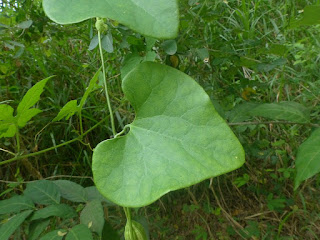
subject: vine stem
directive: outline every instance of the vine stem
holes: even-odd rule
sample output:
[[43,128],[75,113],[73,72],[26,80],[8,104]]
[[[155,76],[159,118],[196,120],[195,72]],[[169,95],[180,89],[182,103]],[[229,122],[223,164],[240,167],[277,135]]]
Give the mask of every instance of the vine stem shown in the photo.
[[[115,126],[114,122],[114,118],[112,109],[108,92],[107,80],[106,79],[106,72],[105,68],[103,52],[101,38],[101,33],[100,29],[97,29],[98,31],[99,48],[100,54],[101,62],[103,73],[104,86],[105,92],[108,108],[110,114],[110,118],[113,135],[114,137],[116,134]],[[98,22],[98,17],[97,20]]]
[[54,150],[58,148],[69,144],[82,139],[82,138],[97,127],[103,122],[104,122],[106,118],[104,118],[95,125],[81,135],[76,138],[58,145],[52,147],[36,152],[28,154],[16,156],[16,157],[3,161],[0,162],[0,166],[6,164],[22,159],[28,158],[29,157],[36,156],[49,151]]

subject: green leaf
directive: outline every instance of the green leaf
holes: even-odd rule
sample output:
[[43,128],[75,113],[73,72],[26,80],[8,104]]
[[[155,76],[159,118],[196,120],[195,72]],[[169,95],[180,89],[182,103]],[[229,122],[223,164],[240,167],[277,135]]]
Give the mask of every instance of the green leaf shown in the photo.
[[46,229],[50,222],[50,219],[45,219],[47,220],[42,219],[41,220],[35,221],[34,221],[29,225],[29,229],[28,240],[35,240],[39,239],[39,237],[44,230]]
[[167,40],[162,43],[162,47],[167,54],[170,55],[174,55],[177,51],[177,44],[175,40]]
[[62,108],[58,114],[52,121],[53,122],[59,121],[64,118],[67,120],[76,113],[77,113],[79,109],[77,105],[77,100],[72,100],[68,102],[67,102]]
[[97,81],[98,81],[100,75],[102,75],[102,73],[99,68],[99,70],[98,70],[95,74],[91,80],[90,81],[89,85],[84,94],[80,102],[79,107],[79,111],[81,111],[90,93],[98,87]]
[[32,118],[38,114],[42,112],[41,110],[36,108],[34,108],[26,110],[23,114],[17,116],[17,121],[18,125],[20,128],[24,127],[27,123],[27,122],[31,120],[31,118]]
[[212,104],[209,97],[201,87],[190,77],[179,71],[167,66],[149,62],[141,64],[127,75],[123,81],[123,90],[126,96],[136,111],[136,118],[129,126],[131,131],[125,136],[101,142],[95,149],[93,155],[93,164],[92,168],[95,183],[99,191],[108,199],[122,206],[133,207],[140,207],[152,203],[168,192],[193,185],[203,180],[223,174],[240,167],[244,161],[244,153],[241,145],[228,126],[218,114]]
[[15,120],[13,116],[14,109],[10,106],[5,104],[0,104],[0,138],[5,137],[13,137],[16,133],[17,128],[16,128],[15,124]]
[[74,209],[71,207],[65,204],[55,204],[53,205],[49,205],[49,206],[36,211],[32,216],[30,219],[32,221],[40,219],[44,219],[53,216],[64,218],[72,218],[76,216],[77,215]]
[[0,104],[0,113],[1,111],[0,117],[0,121],[5,121],[12,120],[13,118],[13,114],[14,110],[11,106],[4,104]]
[[102,235],[102,239],[119,240],[120,240],[120,238],[117,231],[113,228],[109,222],[105,222]]
[[94,49],[98,46],[99,42],[98,35],[97,35],[93,36],[93,37],[90,42],[88,49],[90,51]]
[[17,113],[18,119],[21,115],[25,114],[26,111],[34,105],[40,100],[40,96],[42,93],[44,89],[46,83],[51,77],[44,79],[35,84],[32,88],[29,89],[20,102],[17,108]]
[[94,200],[90,202],[89,202],[82,211],[80,215],[80,222],[85,225],[89,228],[94,232],[98,233],[100,237],[101,236],[105,220],[104,219],[104,213],[103,208],[100,201],[98,200]]
[[55,230],[50,232],[46,234],[42,237],[41,236],[40,240],[62,240],[67,233],[67,231],[63,229],[57,229],[59,230]]
[[173,38],[177,36],[179,23],[178,8],[178,4],[176,0],[141,0],[137,1],[133,0],[90,0],[78,0],[77,2],[73,2],[62,0],[43,0],[43,7],[49,18],[58,23],[63,24],[68,24],[80,22],[87,19],[95,17],[109,18],[117,21],[144,35],[159,38]]
[[101,195],[101,194],[97,189],[95,186],[93,186],[85,188],[86,194],[87,192],[88,201],[97,200],[101,201],[99,202],[103,202],[107,203],[107,206],[115,206],[115,204],[111,202]]
[[29,28],[32,24],[34,22],[32,20],[29,20],[22,22],[16,25],[16,27],[20,28],[25,29]]
[[273,120],[283,120],[301,123],[308,123],[310,120],[310,115],[309,110],[302,105],[298,103],[294,102],[281,102],[279,103],[267,103],[259,105],[250,111],[250,116],[258,116],[272,119]]
[[112,53],[114,49],[113,46],[113,38],[110,32],[102,38],[101,42],[103,49],[109,53]]
[[91,240],[93,239],[91,231],[88,228],[88,227],[82,224],[81,224],[74,226],[69,232],[67,236],[66,235],[66,240]]
[[314,131],[310,137],[304,142],[300,145],[295,162],[297,174],[295,178],[295,189],[297,189],[302,181],[303,181],[311,177],[320,172],[320,128],[318,128],[318,129]]
[[15,213],[19,212],[22,210],[31,209],[35,208],[35,207],[33,203],[30,199],[25,196],[15,196],[5,200],[0,201],[0,214]]
[[59,204],[60,202],[60,195],[58,187],[53,182],[46,180],[39,180],[37,181],[28,183],[24,193],[26,196],[33,200],[34,203],[47,205],[54,204]]
[[17,108],[16,122],[17,122],[19,127],[24,127],[30,119],[41,112],[41,110],[35,108],[31,109],[30,108],[39,101],[41,95],[44,89],[44,87],[46,83],[51,77],[44,79],[35,84],[33,87],[28,90],[19,104]]
[[292,22],[291,26],[289,27],[298,27],[304,25],[308,26],[313,25],[320,24],[320,6],[318,5],[308,5],[310,6],[306,6],[303,11],[303,17],[300,19]]
[[235,107],[230,111],[227,114],[228,121],[233,123],[237,122],[240,122],[248,120],[252,118],[252,116],[250,116],[250,111],[259,105],[259,104],[249,102],[245,102],[245,103],[240,104]]
[[122,79],[132,70],[142,62],[144,61],[144,58],[142,57],[137,53],[132,53],[127,55],[126,55],[125,59],[122,65],[121,71],[121,75]]
[[14,232],[23,222],[32,212],[32,210],[28,210],[16,215],[6,222],[4,224],[0,225],[0,239],[3,240],[7,240]]
[[61,197],[62,197],[70,201],[75,202],[85,202],[88,200],[87,197],[87,193],[84,188],[80,185],[76,183],[66,180],[57,180],[52,182],[58,186]]

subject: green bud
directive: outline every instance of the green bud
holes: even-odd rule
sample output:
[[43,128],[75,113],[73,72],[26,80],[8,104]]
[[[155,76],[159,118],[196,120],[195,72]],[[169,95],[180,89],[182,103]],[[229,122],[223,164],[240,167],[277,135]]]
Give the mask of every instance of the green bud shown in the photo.
[[147,237],[145,231],[143,227],[140,223],[137,222],[132,220],[131,222],[131,226],[127,223],[125,227],[125,240],[147,240]]
[[97,18],[95,25],[96,29],[101,32],[107,31],[108,29],[108,25],[103,22],[105,21],[101,18]]

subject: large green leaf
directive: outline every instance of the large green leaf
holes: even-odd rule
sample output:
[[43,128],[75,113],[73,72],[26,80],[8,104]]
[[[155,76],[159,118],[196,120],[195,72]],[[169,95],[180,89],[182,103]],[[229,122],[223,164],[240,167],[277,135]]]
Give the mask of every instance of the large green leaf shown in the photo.
[[316,130],[315,130],[309,138],[303,143],[301,145],[298,150],[297,157],[295,162],[297,173],[296,177],[295,178],[295,189],[297,189],[301,182],[311,177],[320,172],[320,128]]
[[31,209],[35,208],[33,202],[28,198],[24,196],[14,196],[12,198],[0,201],[0,214],[12,213],[16,213],[21,211],[22,210]]
[[64,204],[53,204],[55,205],[50,205],[47,207],[46,207],[34,212],[34,213],[30,219],[30,221],[38,220],[39,219],[44,219],[53,216],[64,218],[72,218],[76,216],[77,215],[75,211],[71,206]]
[[63,24],[67,24],[79,22],[94,17],[109,18],[117,21],[145,35],[157,38],[173,38],[177,35],[179,22],[177,0],[95,0],[87,1],[89,0],[43,0],[43,7],[49,18],[58,23]]
[[86,204],[86,206],[82,211],[80,215],[80,220],[81,224],[83,224],[89,227],[92,231],[98,233],[100,237],[101,236],[105,220],[104,219],[104,213],[102,205],[100,201],[98,200],[94,200],[90,202]]
[[59,191],[58,186],[53,183],[53,182],[46,180],[39,180],[37,181],[28,183],[24,193],[26,196],[33,200],[34,203],[47,205],[54,204],[59,204],[60,202],[60,195]]
[[88,227],[82,224],[80,224],[75,226],[69,231],[69,232],[65,239],[68,240],[91,240],[93,239],[91,231],[88,228]]
[[135,207],[143,206],[151,203],[170,191],[186,187],[206,179],[226,173],[240,167],[244,161],[244,153],[242,147],[230,129],[214,109],[209,97],[201,87],[190,77],[179,71],[167,66],[149,62],[141,64],[127,75],[123,81],[123,90],[126,96],[136,111],[136,119],[129,125],[130,131],[126,136],[104,141],[97,146],[93,154],[93,173],[96,186],[105,197],[122,206]]
[[0,239],[3,240],[7,240],[22,223],[32,212],[32,210],[28,210],[16,215],[6,222],[1,225],[0,226]]
[[284,120],[301,123],[308,123],[310,120],[310,114],[308,109],[302,105],[298,103],[294,102],[281,102],[277,103],[269,103],[261,104],[250,110],[249,113],[250,116],[259,116],[269,118],[275,120]]
[[63,229],[57,229],[59,230],[55,230],[48,233],[41,237],[40,240],[62,240],[67,233],[67,231]]
[[62,197],[70,201],[75,202],[87,202],[87,193],[84,188],[80,185],[71,181],[65,180],[57,180],[53,182],[58,186],[61,196]]

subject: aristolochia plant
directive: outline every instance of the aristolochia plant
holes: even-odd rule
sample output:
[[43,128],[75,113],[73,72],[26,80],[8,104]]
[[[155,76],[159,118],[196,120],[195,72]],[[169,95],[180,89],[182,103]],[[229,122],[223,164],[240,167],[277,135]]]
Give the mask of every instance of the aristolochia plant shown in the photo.
[[[95,183],[100,192],[108,199],[124,207],[128,221],[125,231],[125,239],[145,239],[142,228],[138,223],[131,220],[129,207],[141,207],[151,203],[170,191],[186,187],[206,179],[220,175],[240,167],[244,161],[244,153],[241,145],[227,125],[217,113],[205,91],[191,78],[183,73],[167,66],[151,62],[145,62],[135,67],[123,80],[122,87],[125,95],[135,109],[136,119],[124,128],[131,129],[127,135],[116,134],[113,121],[106,80],[105,87],[113,132],[116,138],[104,141],[97,146],[93,155],[93,174]],[[174,38],[178,31],[178,6],[177,1],[169,0],[82,0],[75,1],[59,0],[43,0],[43,6],[46,13],[51,19],[58,23],[67,24],[79,22],[92,17],[97,17],[97,26],[103,73],[105,79],[105,73],[100,34],[105,27],[101,18],[110,18],[133,29],[144,35],[163,39]]]

